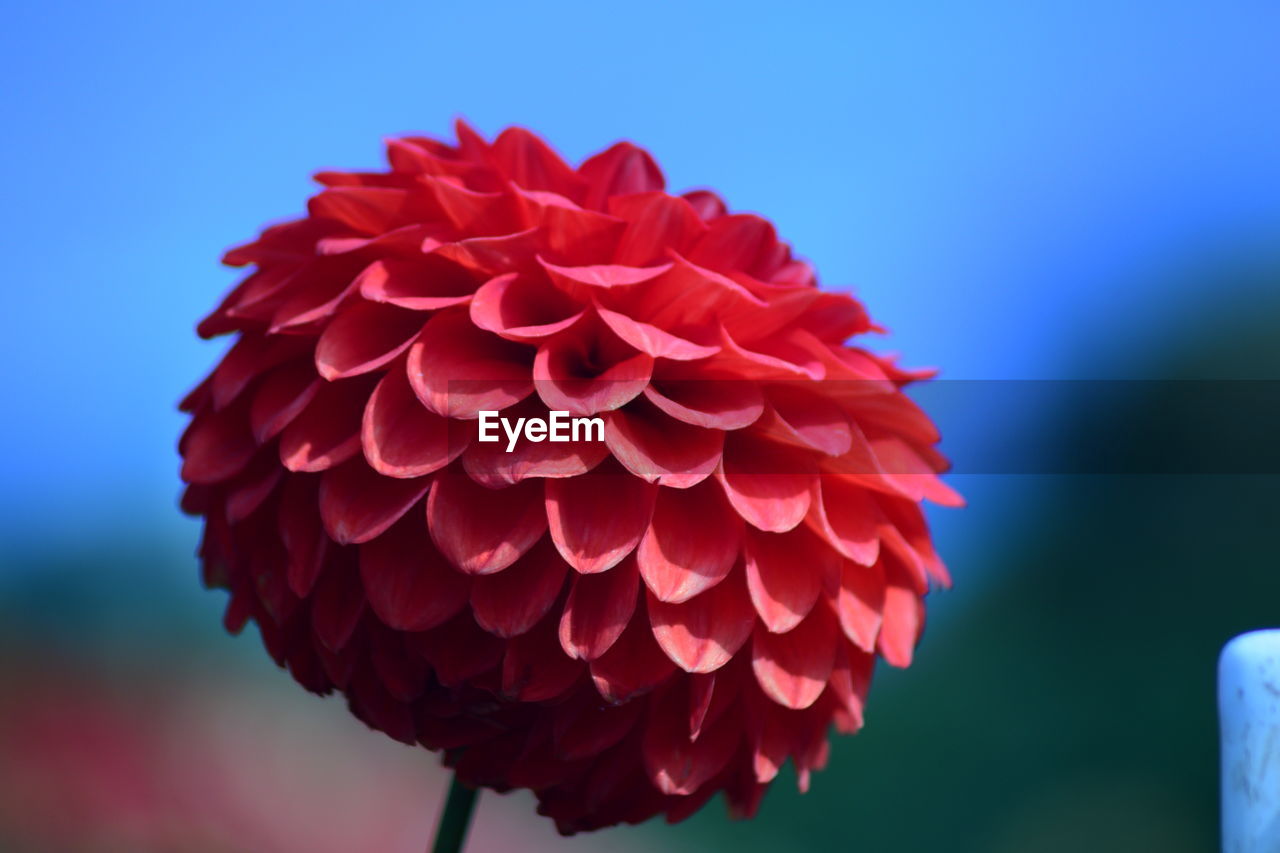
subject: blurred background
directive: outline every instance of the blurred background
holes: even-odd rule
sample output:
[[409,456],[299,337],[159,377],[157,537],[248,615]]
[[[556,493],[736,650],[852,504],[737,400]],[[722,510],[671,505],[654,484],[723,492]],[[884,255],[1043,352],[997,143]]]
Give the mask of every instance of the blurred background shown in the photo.
[[[446,136],[457,114],[490,135],[512,122],[538,130],[574,162],[624,137],[652,150],[674,189],[715,186],[736,209],[764,212],[831,288],[854,289],[893,334],[871,344],[961,380],[1280,379],[1280,7],[1272,2],[897,3],[255,3],[51,2],[7,5],[0,30],[0,156],[6,168],[0,227],[8,271],[0,320],[5,389],[0,524],[0,849],[11,851],[417,851],[425,848],[445,783],[433,757],[362,729],[339,703],[307,695],[270,664],[253,630],[233,640],[219,626],[225,595],[200,589],[193,554],[199,527],[178,513],[177,402],[227,346],[198,342],[192,327],[236,278],[216,265],[221,250],[302,209],[315,169],[378,167],[382,137],[410,131]],[[836,742],[830,767],[803,797],[784,773],[753,823],[732,823],[715,802],[687,824],[617,829],[562,842],[522,795],[484,797],[470,850],[589,850],[1200,851],[1217,844],[1214,655],[1233,633],[1280,623],[1280,477],[1272,473],[1182,474],[1176,460],[1214,440],[1215,414],[1169,384],[1134,383],[1104,406],[1072,395],[1076,382],[1045,382],[1032,405],[938,411],[970,508],[931,515],[957,589],[931,597],[930,626],[912,670],[880,672],[863,733]],[[1113,456],[1171,460],[1166,473],[1057,473],[1105,440]],[[1039,473],[988,473],[963,462],[1011,444],[1037,448]]]

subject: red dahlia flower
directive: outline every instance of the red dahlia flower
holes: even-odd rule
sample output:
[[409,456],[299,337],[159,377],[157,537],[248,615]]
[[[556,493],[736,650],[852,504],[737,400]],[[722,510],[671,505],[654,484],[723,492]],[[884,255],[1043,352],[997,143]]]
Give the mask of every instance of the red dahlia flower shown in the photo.
[[[228,629],[255,621],[273,658],[310,691],[343,693],[358,718],[397,739],[439,750],[465,783],[499,789],[529,787],[564,833],[642,820],[659,813],[680,821],[721,790],[736,813],[750,815],[787,757],[796,764],[802,789],[828,756],[827,730],[858,730],[875,660],[907,666],[924,623],[924,595],[948,577],[930,542],[920,501],[959,502],[934,474],[943,470],[935,427],[900,389],[923,376],[844,341],[876,329],[856,298],[818,290],[814,274],[758,215],[732,213],[708,190],[672,196],[648,153],[622,142],[572,169],[533,133],[512,127],[489,143],[460,123],[456,146],[417,136],[390,140],[385,173],[322,172],[306,217],[269,228],[224,260],[253,270],[199,327],[201,336],[237,335],[234,347],[181,406],[194,417],[180,444],[185,509],[206,519],[201,554],[206,584],[229,590]],[[557,411],[601,419],[603,435],[571,441],[478,441],[481,411],[516,421]]]

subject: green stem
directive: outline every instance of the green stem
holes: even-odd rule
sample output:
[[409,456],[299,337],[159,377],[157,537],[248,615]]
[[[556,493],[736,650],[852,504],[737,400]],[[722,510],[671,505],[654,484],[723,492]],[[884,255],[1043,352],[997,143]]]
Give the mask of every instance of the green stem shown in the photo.
[[447,799],[437,827],[434,844],[432,849],[433,853],[461,853],[477,796],[477,790],[465,787],[454,774]]

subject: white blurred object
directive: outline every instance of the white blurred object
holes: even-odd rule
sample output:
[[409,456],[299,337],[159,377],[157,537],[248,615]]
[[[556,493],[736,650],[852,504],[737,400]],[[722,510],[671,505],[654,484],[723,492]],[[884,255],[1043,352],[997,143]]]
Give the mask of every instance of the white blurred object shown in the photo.
[[1266,630],[1243,634],[1230,641],[1219,656],[1218,698],[1221,732],[1223,853],[1280,853],[1280,630]]

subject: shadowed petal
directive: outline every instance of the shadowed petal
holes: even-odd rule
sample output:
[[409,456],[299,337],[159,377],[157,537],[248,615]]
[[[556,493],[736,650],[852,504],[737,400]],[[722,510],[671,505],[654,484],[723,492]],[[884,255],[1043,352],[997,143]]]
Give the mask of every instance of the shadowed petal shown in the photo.
[[635,349],[597,321],[579,325],[571,331],[541,343],[533,364],[533,375],[539,396],[551,410],[569,411],[572,415],[585,416],[619,408],[641,394],[651,379],[654,362],[652,357]]
[[587,687],[578,691],[572,699],[558,707],[552,733],[555,754],[558,758],[569,761],[595,756],[617,743],[630,732],[639,720],[644,710],[644,703],[628,702],[624,704],[606,704],[593,689]]
[[443,554],[459,569],[470,574],[488,574],[504,569],[529,550],[547,530],[541,484],[535,481],[528,481],[502,489],[491,490],[477,484],[464,475],[450,472],[441,472],[427,504],[427,518],[432,537]]
[[611,568],[632,552],[649,526],[658,489],[610,463],[581,476],[563,479],[547,480],[545,485],[547,516],[552,539],[565,560],[579,572],[585,574],[601,572]]
[[366,596],[372,610],[385,625],[399,631],[424,631],[444,623],[465,607],[472,579],[453,568],[437,550],[429,537],[424,520],[417,512],[405,517],[380,536],[360,546],[360,569]]
[[471,590],[471,604],[476,621],[487,631],[501,637],[515,637],[531,629],[549,610],[561,593],[568,568],[548,539],[544,538],[527,553],[501,572],[476,577]]
[[637,602],[637,609],[619,637],[604,655],[590,662],[590,671],[597,691],[605,701],[613,703],[627,702],[666,680],[675,670],[675,665],[656,642],[646,609],[648,604],[643,598]]
[[880,561],[869,567],[847,562],[842,569],[840,587],[837,598],[837,610],[842,629],[850,641],[865,652],[874,652],[880,629],[886,589],[883,568]]
[[747,523],[760,530],[782,533],[795,528],[804,520],[810,509],[817,478],[812,460],[802,454],[743,433],[733,433],[727,436],[722,466],[717,472],[717,477],[734,509]]
[[716,484],[708,482],[686,490],[660,489],[650,524],[636,551],[637,562],[647,587],[661,601],[682,602],[719,583],[729,574],[740,553],[743,531],[742,521],[727,503]]
[[610,412],[606,420],[605,439],[610,451],[631,472],[649,482],[678,489],[687,488],[701,482],[711,475],[721,458],[724,436],[723,432],[688,425],[672,419],[647,401],[635,400],[624,409]]
[[445,467],[465,451],[470,430],[426,409],[415,395],[406,375],[403,363],[397,362],[382,379],[368,400],[362,422],[361,437],[365,458],[373,469],[389,477],[408,478],[423,476]]
[[562,652],[558,628],[560,621],[554,609],[529,631],[509,641],[502,664],[501,681],[502,695],[521,702],[542,702],[552,700],[565,694],[578,682],[586,668],[584,662],[568,656]]
[[607,572],[595,574],[579,574],[575,576],[560,622],[559,635],[561,646],[569,656],[590,661],[601,657],[616,641],[632,617],[639,589],[639,582],[634,560],[627,559]]
[[325,531],[318,512],[318,477],[301,475],[289,475],[282,489],[277,519],[279,535],[288,555],[287,575],[290,588],[298,597],[305,597],[310,593],[320,573],[331,541]]
[[878,506],[868,491],[844,476],[824,473],[818,479],[817,494],[812,503],[812,510],[806,519],[807,523],[830,544],[846,557],[862,565],[873,565],[880,551],[879,529],[883,516]]
[[315,355],[316,367],[322,377],[330,381],[369,372],[385,365],[410,346],[426,321],[425,315],[420,312],[361,300],[357,300],[334,318],[317,341]]
[[373,386],[374,377],[365,376],[347,380],[324,383],[311,401],[285,428],[281,434],[279,448],[281,463],[292,471],[307,472],[323,471],[348,460],[360,452],[360,427],[363,410]]
[[657,375],[645,392],[646,399],[666,414],[687,424],[717,430],[739,430],[756,422],[764,411],[763,395],[756,383],[729,376],[702,371],[698,374],[672,375],[665,370],[662,375]]
[[794,709],[808,708],[822,694],[833,667],[839,628],[829,606],[822,604],[813,609],[806,619],[790,632],[779,634],[772,633],[759,626],[753,634],[752,664],[758,683],[767,696],[783,706]]
[[616,262],[620,264],[643,266],[666,260],[668,249],[682,254],[704,233],[707,227],[695,210],[685,199],[671,196],[661,192],[648,192],[639,194],[608,199],[607,208],[609,213],[627,221],[617,249]]
[[431,477],[403,480],[384,478],[367,466],[362,458],[328,470],[322,475],[319,492],[320,514],[329,535],[340,544],[353,544],[365,542],[378,536],[393,524],[427,493],[431,486]]
[[185,431],[179,444],[179,450],[183,457],[181,476],[187,483],[208,484],[224,482],[241,472],[249,463],[257,448],[252,432],[247,404],[242,403],[219,411],[207,410],[197,415]]
[[539,277],[508,273],[491,279],[482,285],[471,302],[469,310],[472,321],[477,326],[512,341],[535,342],[567,329],[584,316],[586,308],[566,296]]
[[415,392],[426,407],[441,416],[464,419],[477,418],[480,410],[501,410],[527,397],[534,390],[531,375],[532,350],[475,327],[466,312],[456,310],[438,313],[425,326],[419,339],[409,350],[408,374]]
[[719,669],[741,648],[751,634],[756,622],[756,616],[741,572],[733,574],[724,582],[687,601],[678,604],[662,602],[650,593],[646,601],[655,639],[669,658],[683,670],[692,673],[708,673]]
[[808,529],[802,527],[785,534],[763,533],[748,529],[745,541],[745,564],[748,589],[755,608],[767,630],[778,634],[790,631],[810,613],[824,587],[832,585],[840,573],[841,558]]
[[316,637],[325,648],[334,653],[341,651],[350,640],[364,612],[366,603],[358,570],[354,563],[353,555],[334,552],[317,582],[311,597],[311,625]]
[[309,360],[294,363],[271,372],[258,387],[254,393],[250,408],[250,421],[255,440],[261,445],[279,434],[290,422],[302,412],[320,390],[323,381],[316,375],[313,364]]
[[741,740],[741,725],[719,725],[694,740],[689,739],[687,727],[688,688],[682,682],[671,686],[656,697],[647,721],[643,744],[644,762],[651,782],[667,795],[690,795],[721,771],[729,761]]
[[661,170],[647,152],[631,143],[623,141],[589,158],[579,166],[578,173],[588,186],[583,202],[584,206],[593,209],[604,209],[607,200],[614,196],[661,191],[665,184]]
[[360,273],[355,282],[364,300],[415,311],[435,310],[468,303],[476,289],[476,281],[454,264],[422,258],[412,260],[393,258],[385,258],[373,262]]
[[877,649],[886,662],[895,667],[907,667],[911,663],[914,648],[924,628],[924,604],[906,573],[890,560],[886,573],[886,584],[884,592],[883,618],[877,645]]

